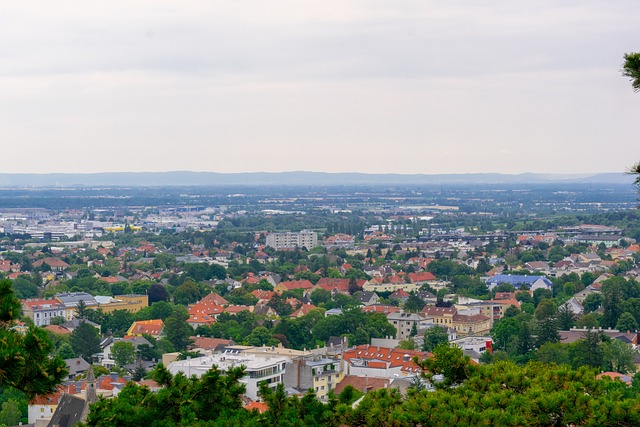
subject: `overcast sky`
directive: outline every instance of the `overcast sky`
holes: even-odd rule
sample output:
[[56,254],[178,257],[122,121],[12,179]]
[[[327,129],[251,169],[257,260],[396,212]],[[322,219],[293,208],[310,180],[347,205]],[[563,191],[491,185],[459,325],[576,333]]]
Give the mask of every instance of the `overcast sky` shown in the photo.
[[640,0],[516,1],[395,0],[253,1],[246,0],[44,1],[4,1],[0,3],[0,172],[75,172],[187,170],[225,172],[306,170],[311,171],[387,173],[542,172],[622,172],[640,158],[640,96],[620,73],[624,52],[640,51]]

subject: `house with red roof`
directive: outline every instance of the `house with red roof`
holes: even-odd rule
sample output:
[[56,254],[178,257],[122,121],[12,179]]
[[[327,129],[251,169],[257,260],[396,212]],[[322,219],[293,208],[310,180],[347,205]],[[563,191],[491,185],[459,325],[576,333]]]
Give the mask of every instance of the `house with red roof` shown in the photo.
[[402,289],[398,289],[389,295],[389,299],[396,299],[401,301],[404,302],[410,297],[409,293]]
[[261,304],[265,304],[269,302],[275,296],[275,292],[265,290],[257,289],[249,293],[258,298],[258,303]]
[[361,345],[354,348],[343,351],[343,362],[345,375],[353,375],[362,377],[377,378],[383,378],[412,377],[420,374],[422,370],[413,360],[413,358],[423,359],[434,356],[431,353],[422,351],[382,347],[367,345]]
[[254,411],[254,410],[260,413],[262,413],[268,410],[269,408],[267,404],[263,402],[256,401],[252,401],[247,403],[244,407],[247,411]]
[[372,304],[373,305],[369,305],[362,308],[362,312],[369,313],[382,313],[386,315],[386,314],[398,312],[400,311],[400,307],[390,305]]
[[388,388],[391,382],[391,379],[385,378],[374,378],[351,375],[345,375],[340,383],[339,382],[333,391],[337,396],[348,386],[350,386],[361,392],[366,393],[384,388]]
[[188,311],[190,318],[186,321],[195,329],[199,326],[209,325],[216,322],[217,316],[224,311],[224,307],[210,304],[197,303],[189,308]]
[[223,311],[226,313],[233,314],[237,314],[243,311],[247,311],[252,312],[254,307],[253,306],[239,305],[230,305],[225,307]]
[[192,343],[189,347],[192,349],[200,349],[216,351],[221,351],[225,346],[235,345],[234,341],[225,339],[207,337],[197,336],[191,336]]
[[279,283],[274,287],[274,291],[279,295],[282,295],[283,292],[297,289],[310,290],[315,286],[309,281],[305,279],[306,280],[287,281],[283,281]]
[[59,258],[51,257],[40,259],[36,261],[32,264],[34,268],[40,267],[44,264],[48,265],[53,271],[63,271],[69,268],[71,266]]
[[0,272],[7,273],[14,271],[12,272],[19,272],[21,268],[21,264],[12,264],[10,260],[6,260],[0,259]]
[[228,301],[218,294],[214,292],[212,292],[200,300],[199,303],[211,304],[221,306],[228,305],[229,303]]
[[28,299],[26,300],[22,300],[22,310],[24,315],[30,318],[34,322],[35,326],[45,326],[50,324],[53,317],[61,317],[65,318],[66,308],[61,302],[55,299]]
[[418,285],[422,285],[427,284],[430,282],[437,281],[437,278],[430,272],[425,271],[419,272],[409,273],[408,276],[411,283]]
[[126,335],[127,337],[136,336],[141,336],[145,334],[151,335],[152,337],[157,338],[161,335],[164,325],[163,321],[160,319],[155,319],[151,320],[138,321],[134,322],[127,331]]
[[307,314],[312,310],[317,308],[315,305],[311,304],[304,304],[290,315],[291,318],[298,318],[303,316]]

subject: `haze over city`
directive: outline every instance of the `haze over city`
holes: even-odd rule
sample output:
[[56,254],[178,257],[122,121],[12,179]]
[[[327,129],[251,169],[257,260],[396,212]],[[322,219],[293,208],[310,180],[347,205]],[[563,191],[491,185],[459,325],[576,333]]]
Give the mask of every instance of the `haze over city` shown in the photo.
[[620,73],[624,53],[638,49],[640,4],[636,1],[505,2],[361,1],[346,2],[254,1],[186,2],[169,0],[150,2],[4,2],[0,16],[0,117],[2,158],[17,160],[4,163],[2,173],[104,172],[185,170],[222,172],[295,171],[390,173],[577,173],[622,172],[640,158],[637,140],[640,100]]

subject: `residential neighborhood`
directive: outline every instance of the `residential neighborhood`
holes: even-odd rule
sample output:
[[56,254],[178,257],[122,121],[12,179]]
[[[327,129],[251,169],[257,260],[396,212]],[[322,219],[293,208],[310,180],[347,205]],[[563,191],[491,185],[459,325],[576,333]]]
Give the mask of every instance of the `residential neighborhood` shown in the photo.
[[[421,361],[431,358],[440,344],[457,347],[472,364],[489,364],[498,359],[527,360],[537,357],[551,362],[584,364],[569,352],[593,332],[628,348],[629,360],[623,365],[607,365],[612,372],[630,373],[640,364],[637,330],[640,313],[635,311],[634,298],[640,298],[638,233],[619,226],[582,223],[570,226],[547,224],[540,230],[497,229],[481,233],[472,228],[437,225],[433,218],[421,219],[417,214],[434,211],[428,208],[400,212],[378,208],[356,214],[340,213],[342,223],[355,222],[350,231],[316,218],[308,223],[318,227],[279,233],[269,231],[270,220],[287,224],[289,214],[269,211],[249,213],[224,207],[160,210],[151,208],[110,212],[27,210],[0,213],[1,275],[12,283],[13,292],[21,299],[21,319],[13,328],[23,334],[31,325],[44,328],[55,343],[55,353],[64,359],[70,374],[54,395],[28,402],[28,423],[47,426],[75,404],[81,407],[91,401],[87,387],[106,399],[115,397],[130,380],[157,390],[160,386],[151,379],[155,369],[162,365],[172,374],[201,377],[215,366],[224,375],[242,366],[245,406],[260,408],[263,382],[274,392],[282,385],[288,396],[304,396],[310,389],[322,403],[352,387],[365,393],[380,389],[406,389],[425,380]],[[247,220],[259,226],[242,234],[227,228]],[[468,221],[467,216],[444,209],[441,221]],[[564,353],[564,359],[552,360],[548,354]]]

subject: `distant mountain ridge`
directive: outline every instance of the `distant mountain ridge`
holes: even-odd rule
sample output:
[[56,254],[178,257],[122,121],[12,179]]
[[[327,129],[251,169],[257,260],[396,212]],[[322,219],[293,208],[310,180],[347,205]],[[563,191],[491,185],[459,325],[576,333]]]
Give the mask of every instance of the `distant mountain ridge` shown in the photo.
[[98,186],[137,186],[144,187],[191,186],[246,185],[256,186],[273,185],[313,186],[324,185],[392,185],[403,184],[407,185],[434,184],[526,184],[567,183],[632,184],[634,177],[624,173],[569,174],[526,173],[518,174],[484,173],[456,174],[383,174],[308,172],[303,171],[277,172],[220,173],[208,172],[169,171],[171,172],[121,172],[99,173],[54,173],[48,174],[20,173],[0,173],[0,187],[75,187]]

